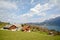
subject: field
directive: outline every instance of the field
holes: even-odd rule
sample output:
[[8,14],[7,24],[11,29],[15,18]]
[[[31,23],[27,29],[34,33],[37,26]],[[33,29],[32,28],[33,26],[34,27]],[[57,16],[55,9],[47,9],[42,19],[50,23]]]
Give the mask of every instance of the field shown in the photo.
[[0,40],[60,40],[60,36],[56,35],[58,36],[55,36],[47,35],[47,33],[41,32],[28,32],[16,31],[9,31],[3,30],[5,31],[1,30],[0,31]]

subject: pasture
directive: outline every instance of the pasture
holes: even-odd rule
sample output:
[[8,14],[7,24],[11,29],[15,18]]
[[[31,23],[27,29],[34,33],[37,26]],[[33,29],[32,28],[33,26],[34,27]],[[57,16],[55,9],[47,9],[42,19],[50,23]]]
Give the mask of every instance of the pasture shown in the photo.
[[55,36],[47,35],[47,33],[43,32],[28,32],[16,31],[12,31],[0,30],[0,40],[60,40],[60,36],[58,35]]

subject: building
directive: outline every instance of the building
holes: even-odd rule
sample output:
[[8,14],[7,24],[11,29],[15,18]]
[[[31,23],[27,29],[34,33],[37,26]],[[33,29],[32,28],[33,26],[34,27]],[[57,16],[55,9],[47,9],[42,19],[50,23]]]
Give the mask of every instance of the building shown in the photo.
[[30,26],[23,26],[22,29],[22,31],[26,32],[30,32]]

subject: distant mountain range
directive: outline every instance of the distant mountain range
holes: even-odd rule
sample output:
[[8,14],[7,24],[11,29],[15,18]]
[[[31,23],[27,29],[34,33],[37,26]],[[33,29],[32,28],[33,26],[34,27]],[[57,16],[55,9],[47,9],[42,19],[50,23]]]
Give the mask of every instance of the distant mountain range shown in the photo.
[[60,17],[57,17],[53,19],[45,20],[44,22],[38,23],[29,23],[27,24],[39,25],[51,25],[60,26]]
[[51,25],[60,26],[60,17],[56,17],[56,18],[48,20],[45,21],[40,24],[42,24]]

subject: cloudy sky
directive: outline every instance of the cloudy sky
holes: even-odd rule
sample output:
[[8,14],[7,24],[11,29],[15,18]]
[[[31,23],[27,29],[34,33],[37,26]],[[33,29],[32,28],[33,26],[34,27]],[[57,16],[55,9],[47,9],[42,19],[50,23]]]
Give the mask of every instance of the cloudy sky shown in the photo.
[[23,23],[36,22],[42,22],[46,20],[48,20],[52,18],[56,18],[56,17],[60,16],[60,0],[0,0],[0,21],[14,23]]

